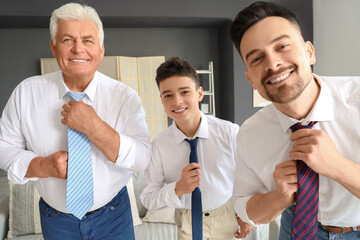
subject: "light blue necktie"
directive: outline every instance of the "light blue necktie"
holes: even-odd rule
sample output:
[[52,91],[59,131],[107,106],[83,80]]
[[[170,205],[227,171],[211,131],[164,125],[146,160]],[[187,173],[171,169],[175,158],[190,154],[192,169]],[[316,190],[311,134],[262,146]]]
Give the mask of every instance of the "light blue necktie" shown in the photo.
[[[196,187],[192,193],[191,203],[192,225],[192,239],[195,240],[202,240],[203,238],[203,226],[202,211],[202,207],[201,192],[199,187]],[[190,163],[194,162],[198,164],[197,146],[198,140],[197,136],[196,138],[191,140],[185,139],[190,145],[191,149],[190,158]]]
[[[93,189],[93,178],[92,167],[91,152],[90,141],[87,136],[83,133],[69,127],[68,130],[68,167],[67,182],[66,205],[66,209],[79,219],[82,219],[84,216],[94,204]],[[79,101],[85,97],[85,93],[80,94],[73,92],[67,92],[67,95],[73,100]]]

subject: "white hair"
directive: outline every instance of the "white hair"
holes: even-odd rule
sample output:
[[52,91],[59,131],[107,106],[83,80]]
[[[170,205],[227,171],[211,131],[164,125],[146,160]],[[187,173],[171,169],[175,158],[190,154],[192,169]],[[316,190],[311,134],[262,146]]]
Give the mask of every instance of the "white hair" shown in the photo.
[[76,3],[68,3],[54,10],[51,16],[50,21],[50,27],[49,25],[50,31],[51,39],[56,46],[56,37],[58,22],[61,20],[89,20],[93,22],[98,30],[100,42],[100,47],[104,46],[103,45],[104,37],[103,25],[98,14],[95,9],[89,6]]

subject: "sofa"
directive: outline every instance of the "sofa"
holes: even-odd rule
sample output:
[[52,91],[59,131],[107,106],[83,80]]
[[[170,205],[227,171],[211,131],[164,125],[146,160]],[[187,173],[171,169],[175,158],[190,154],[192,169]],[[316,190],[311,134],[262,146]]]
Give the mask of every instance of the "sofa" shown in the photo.
[[[0,240],[6,239],[17,240],[39,240],[43,239],[41,231],[38,209],[38,203],[39,197],[33,184],[29,183],[22,185],[15,185],[9,182],[5,172],[0,169]],[[130,200],[135,232],[135,240],[177,240],[177,229],[174,220],[174,209],[168,208],[156,211],[148,211],[140,202],[139,196],[143,188],[143,172],[134,173],[127,186]],[[278,239],[279,223],[280,219],[277,219],[268,225],[263,225],[252,232],[245,240],[273,240]]]

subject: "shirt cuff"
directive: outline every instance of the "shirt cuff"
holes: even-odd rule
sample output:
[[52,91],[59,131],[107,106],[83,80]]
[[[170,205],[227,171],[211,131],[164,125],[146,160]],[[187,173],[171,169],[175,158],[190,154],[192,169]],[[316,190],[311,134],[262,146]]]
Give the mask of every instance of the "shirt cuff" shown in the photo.
[[20,154],[23,155],[20,157],[18,161],[14,162],[11,166],[8,171],[8,179],[14,183],[15,184],[24,184],[31,180],[32,181],[36,181],[40,178],[33,177],[35,178],[26,178],[25,176],[29,166],[30,162],[36,157],[38,157],[35,153],[28,151],[26,151]]
[[253,195],[239,198],[233,198],[234,208],[235,211],[242,221],[246,222],[256,227],[260,225],[255,224],[248,216],[247,214],[246,207],[248,201],[252,196]]
[[180,199],[175,192],[176,181],[168,184],[163,187],[163,190],[165,194],[164,199],[165,203],[168,207],[175,208],[185,208],[185,198],[183,195]]
[[120,135],[120,145],[118,155],[118,157],[115,162],[115,165],[118,165],[126,168],[131,166],[135,163],[133,162],[124,162],[125,159],[135,159],[133,158],[129,158],[130,155],[134,155],[136,153],[133,153],[132,147],[134,143],[134,139],[131,137],[122,134],[118,134]]

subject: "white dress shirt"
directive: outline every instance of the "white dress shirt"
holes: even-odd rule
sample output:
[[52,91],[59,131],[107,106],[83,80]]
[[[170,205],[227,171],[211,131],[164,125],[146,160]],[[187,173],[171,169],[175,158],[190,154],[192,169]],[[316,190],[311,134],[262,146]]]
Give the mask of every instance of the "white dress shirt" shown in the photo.
[[[60,150],[67,151],[67,127],[61,123],[61,117],[62,106],[71,99],[65,94],[69,91],[64,82],[62,72],[57,72],[44,75],[31,77],[18,84],[13,92],[3,112],[0,128],[0,167],[8,171],[8,177],[13,183],[23,184],[30,180],[34,182],[42,198],[50,205],[57,210],[68,213],[65,207],[66,191],[66,180],[54,178],[39,178],[26,179],[25,175],[32,159],[39,156],[47,156]],[[116,163],[110,162],[102,152],[91,142],[91,148],[94,188],[94,204],[90,211],[97,209],[107,204],[126,184],[132,172],[146,168],[150,159],[150,148],[149,135],[144,117],[145,115],[140,99],[135,91],[127,86],[96,71],[93,79],[84,91],[87,95],[84,99],[84,103],[92,106],[101,119],[120,134],[120,147]]]
[[[276,165],[289,159],[288,155],[292,147],[290,140],[291,131],[289,127],[298,121],[283,114],[272,103],[256,113],[241,126],[237,139],[238,150],[237,155],[237,172],[234,193],[235,210],[241,219],[251,222],[246,213],[246,205],[248,200],[257,193],[263,194],[275,190],[276,186],[273,177],[273,173]],[[360,164],[360,155],[358,151],[360,144],[360,77],[319,77],[315,75],[321,85],[321,92],[313,108],[307,117],[301,121],[304,125],[309,121],[319,121],[313,128],[323,130],[330,136],[340,153],[350,160]],[[323,225],[342,226],[360,226],[360,200],[337,182],[320,175],[319,198],[319,220]]]
[[[233,185],[235,178],[236,137],[239,126],[228,121],[222,120],[215,117],[205,115],[201,113],[201,122],[197,132],[194,137],[198,137],[198,141],[197,150],[199,163],[201,167],[200,184],[203,211],[215,209],[227,202],[232,197]],[[175,186],[177,181],[180,180],[183,168],[189,164],[190,151],[191,151],[189,143],[183,140],[187,138],[177,127],[174,123],[152,141],[152,159],[146,171],[144,179],[144,189],[140,197],[142,202],[146,208],[153,210],[159,209],[167,207],[191,209],[191,193],[185,194],[180,198],[175,194]]]

